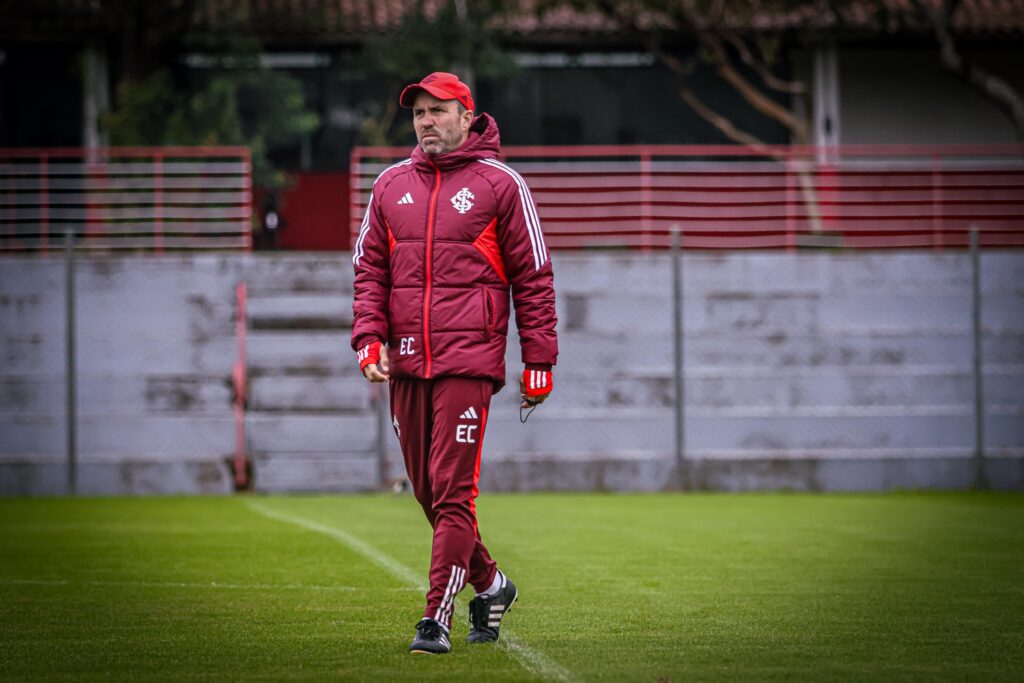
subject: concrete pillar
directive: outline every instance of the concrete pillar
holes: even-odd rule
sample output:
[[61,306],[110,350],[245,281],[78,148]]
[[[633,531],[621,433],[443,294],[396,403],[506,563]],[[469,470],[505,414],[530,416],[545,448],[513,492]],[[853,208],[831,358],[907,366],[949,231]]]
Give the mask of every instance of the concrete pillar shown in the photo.
[[108,146],[108,136],[100,128],[100,118],[110,107],[110,78],[106,47],[98,43],[91,42],[86,45],[83,55],[83,97],[82,142],[88,149]]
[[819,161],[828,161],[830,155],[828,149],[837,146],[840,141],[840,105],[838,51],[836,43],[827,43],[815,47],[813,62],[813,97],[814,105],[813,128],[813,143],[819,147]]

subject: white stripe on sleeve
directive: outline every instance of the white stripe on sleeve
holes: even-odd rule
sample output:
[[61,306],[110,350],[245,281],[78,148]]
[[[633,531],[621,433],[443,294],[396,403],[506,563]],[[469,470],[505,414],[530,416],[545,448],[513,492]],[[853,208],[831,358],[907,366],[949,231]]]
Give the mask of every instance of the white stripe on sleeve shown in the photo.
[[506,165],[494,159],[481,159],[479,162],[494,168],[501,170],[511,177],[516,183],[529,236],[534,257],[535,269],[539,270],[548,258],[539,219],[528,186],[519,174]]
[[363,220],[361,224],[360,230],[353,252],[353,263],[358,267],[360,258],[363,254],[363,243],[368,232],[370,224],[370,214],[372,209],[373,199],[373,193],[371,191]]
[[[370,222],[370,215],[373,199],[373,190],[371,192],[364,217],[360,227],[360,231],[355,245],[353,249],[353,262],[357,268],[361,259],[364,254],[364,242],[369,230]],[[413,163],[411,158],[396,163],[390,166],[380,173],[374,181],[374,187],[381,178],[389,171],[400,166],[407,165]]]

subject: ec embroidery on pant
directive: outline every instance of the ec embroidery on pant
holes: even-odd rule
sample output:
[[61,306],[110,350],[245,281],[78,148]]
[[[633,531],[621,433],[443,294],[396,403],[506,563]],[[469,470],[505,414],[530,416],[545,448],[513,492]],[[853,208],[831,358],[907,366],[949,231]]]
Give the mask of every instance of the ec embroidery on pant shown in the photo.
[[465,214],[473,205],[472,199],[476,197],[470,192],[468,188],[465,187],[460,190],[451,198],[451,202],[454,208],[461,214]]
[[401,432],[397,416],[393,416],[393,425],[396,435],[400,439],[401,437]]

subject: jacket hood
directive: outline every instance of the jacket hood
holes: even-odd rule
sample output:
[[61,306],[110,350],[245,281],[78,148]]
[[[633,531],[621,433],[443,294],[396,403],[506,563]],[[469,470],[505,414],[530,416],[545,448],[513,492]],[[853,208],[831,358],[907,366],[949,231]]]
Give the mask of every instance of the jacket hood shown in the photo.
[[447,170],[459,167],[476,160],[496,157],[500,148],[500,136],[496,122],[488,113],[482,113],[474,118],[471,124],[468,137],[465,143],[453,151],[439,155],[428,155],[418,144],[411,155],[415,165],[425,169],[431,169],[435,166],[443,170]]

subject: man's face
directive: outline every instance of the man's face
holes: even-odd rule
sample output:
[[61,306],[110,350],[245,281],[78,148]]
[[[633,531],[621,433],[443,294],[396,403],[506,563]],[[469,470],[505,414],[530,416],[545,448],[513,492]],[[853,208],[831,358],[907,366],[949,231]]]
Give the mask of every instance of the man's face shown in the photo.
[[418,142],[424,152],[431,155],[443,154],[455,150],[466,141],[472,118],[472,111],[464,111],[460,114],[458,103],[454,100],[441,100],[422,90],[413,102],[413,120]]

